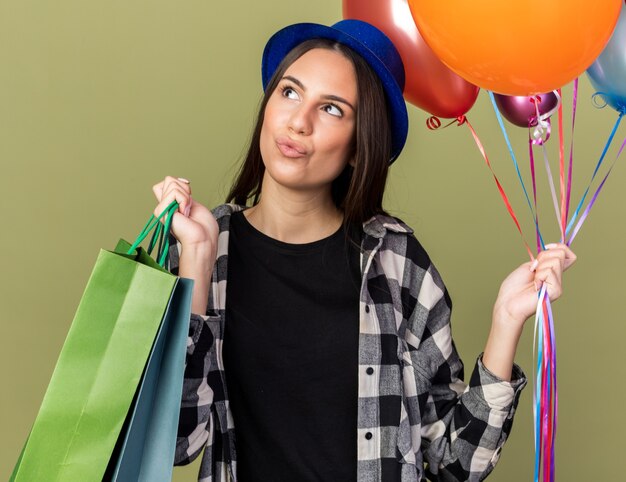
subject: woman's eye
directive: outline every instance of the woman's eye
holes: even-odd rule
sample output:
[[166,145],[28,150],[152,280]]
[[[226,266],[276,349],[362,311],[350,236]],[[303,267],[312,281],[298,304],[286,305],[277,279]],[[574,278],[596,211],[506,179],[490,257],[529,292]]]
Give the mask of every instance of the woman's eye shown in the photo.
[[293,88],[289,87],[283,87],[282,90],[282,95],[285,97],[292,99],[298,99],[298,95],[296,91]]
[[340,117],[343,116],[343,112],[337,105],[333,104],[328,104],[324,106],[324,110],[328,113],[334,116]]

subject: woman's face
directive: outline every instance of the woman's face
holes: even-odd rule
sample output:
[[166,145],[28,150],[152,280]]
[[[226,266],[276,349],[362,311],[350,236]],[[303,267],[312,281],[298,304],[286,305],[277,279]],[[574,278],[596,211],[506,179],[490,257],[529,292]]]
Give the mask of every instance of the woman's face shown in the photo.
[[332,50],[317,48],[308,51],[287,68],[275,91],[271,95],[266,106],[260,138],[260,150],[266,169],[265,182],[269,180],[289,189],[315,191],[330,187],[330,183],[343,171],[347,162],[354,162],[349,157],[356,124],[357,90],[356,76],[351,61],[340,53]]

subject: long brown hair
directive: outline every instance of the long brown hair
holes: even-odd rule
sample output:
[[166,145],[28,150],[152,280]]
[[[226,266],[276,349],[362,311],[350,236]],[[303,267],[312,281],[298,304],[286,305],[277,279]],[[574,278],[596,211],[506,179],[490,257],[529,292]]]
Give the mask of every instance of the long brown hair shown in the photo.
[[352,151],[355,161],[354,167],[348,164],[339,176],[332,182],[331,193],[334,204],[344,212],[344,227],[359,225],[375,214],[384,213],[382,202],[392,148],[390,116],[383,88],[379,79],[362,57],[345,45],[325,39],[311,39],[300,44],[288,53],[277,68],[266,88],[261,104],[247,153],[229,193],[225,201],[245,205],[251,197],[254,205],[258,203],[262,187],[262,181],[265,169],[260,150],[260,137],[266,106],[268,101],[288,67],[305,53],[313,48],[323,48],[340,52],[353,63],[357,81],[357,94],[356,123]]

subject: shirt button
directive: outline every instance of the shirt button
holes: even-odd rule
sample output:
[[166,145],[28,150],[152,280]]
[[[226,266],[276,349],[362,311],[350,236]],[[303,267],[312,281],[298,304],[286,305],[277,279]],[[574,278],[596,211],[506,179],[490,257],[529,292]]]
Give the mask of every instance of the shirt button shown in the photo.
[[372,367],[368,367],[366,370],[366,372],[368,375],[372,375],[374,373],[374,369]]
[[370,310],[368,305],[366,305],[365,308],[365,312],[368,313],[369,313]]
[[367,432],[365,435],[365,438],[368,440],[372,439],[373,436],[371,432]]

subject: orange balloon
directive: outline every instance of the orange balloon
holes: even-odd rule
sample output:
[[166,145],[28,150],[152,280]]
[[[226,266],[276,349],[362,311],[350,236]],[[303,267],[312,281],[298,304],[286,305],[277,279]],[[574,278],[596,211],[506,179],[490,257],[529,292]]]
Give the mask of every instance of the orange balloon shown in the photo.
[[507,95],[528,96],[551,91],[566,84],[584,72],[599,55],[607,43],[616,24],[624,0],[463,0],[408,0],[412,15],[424,39],[443,62],[468,81],[483,88]]
[[474,105],[480,89],[459,76],[442,63],[422,38],[411,16],[407,0],[343,0],[343,18],[363,20],[377,27],[390,38],[398,50],[403,61],[406,77],[404,92],[405,99],[420,108],[436,116],[448,118],[454,118],[464,114]]

